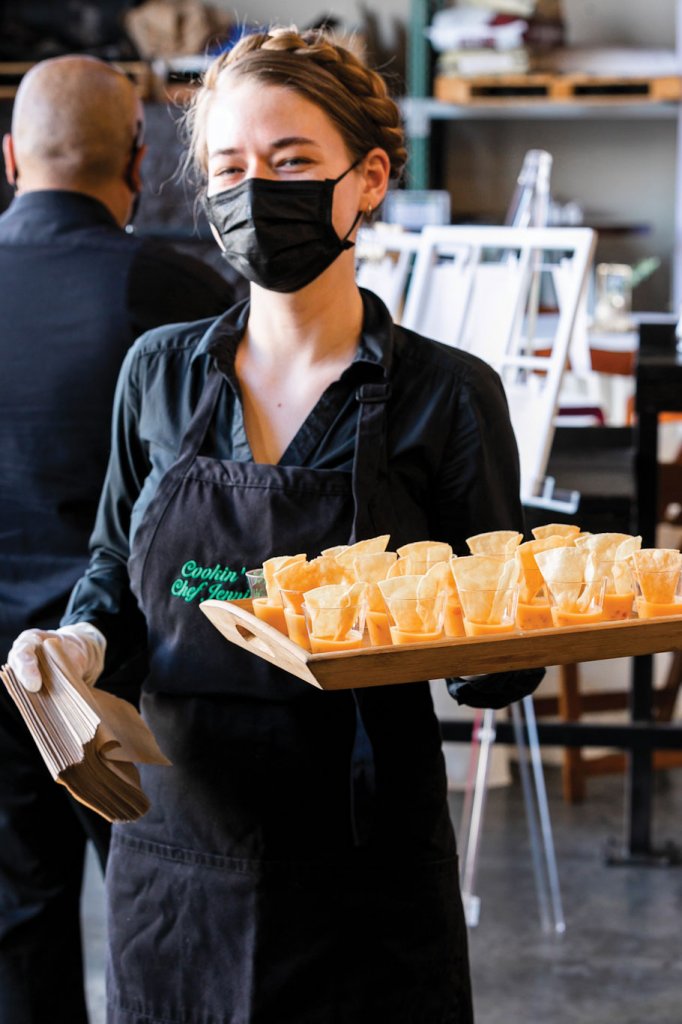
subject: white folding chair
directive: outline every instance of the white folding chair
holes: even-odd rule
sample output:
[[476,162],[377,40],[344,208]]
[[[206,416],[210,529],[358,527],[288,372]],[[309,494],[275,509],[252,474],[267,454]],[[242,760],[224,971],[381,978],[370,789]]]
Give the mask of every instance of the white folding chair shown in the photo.
[[[506,392],[521,459],[521,492],[524,502],[572,512],[578,496],[567,505],[552,498],[545,474],[552,442],[560,389],[594,251],[595,233],[586,228],[451,227],[428,227],[422,230],[401,321],[404,326],[480,356],[500,373]],[[558,314],[551,318],[549,334],[541,316],[536,319],[531,294],[539,270],[549,272],[557,283]],[[539,341],[547,354],[537,354]]]
[[394,321],[399,322],[402,315],[406,292],[416,254],[420,244],[420,234],[416,232],[406,232],[391,226],[380,223],[371,228],[363,227],[358,233],[356,244],[356,280],[359,285],[375,293],[385,303]]

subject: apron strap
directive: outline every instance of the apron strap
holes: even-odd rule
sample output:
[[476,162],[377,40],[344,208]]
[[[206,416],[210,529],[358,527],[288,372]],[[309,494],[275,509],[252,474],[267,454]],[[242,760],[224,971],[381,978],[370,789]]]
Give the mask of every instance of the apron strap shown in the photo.
[[[391,393],[390,383],[385,380],[380,383],[365,383],[356,391],[356,398],[360,405],[356,435],[352,480],[354,504],[354,519],[349,544],[366,538],[376,531],[371,514],[371,507],[378,481],[386,473],[387,459],[386,422],[386,405]],[[363,717],[361,708],[362,696],[360,691],[352,690],[356,722],[350,769],[350,791],[351,823],[354,845],[364,846],[370,838],[376,789],[376,771],[373,747]]]
[[[360,406],[356,431],[352,478],[352,489],[354,504],[354,518],[349,544],[369,536],[374,530],[371,514],[371,506],[379,479],[385,474],[387,461],[386,426],[386,404],[391,392],[390,384],[385,380],[380,383],[365,383],[357,389],[356,398]],[[362,846],[368,841],[371,830],[376,785],[374,751],[362,716],[359,692],[352,690],[351,694],[354,703],[356,723],[350,768],[351,825],[355,846]],[[181,441],[178,461],[189,465],[198,454],[203,444],[214,415],[223,380],[222,375],[214,365],[207,376],[196,408]]]
[[198,403],[180,443],[178,461],[191,462],[198,454],[204,442],[210,425],[213,419],[221,388],[224,378],[214,364],[207,375],[200,394]]
[[375,531],[371,515],[371,506],[378,481],[385,473],[387,462],[386,405],[391,393],[390,383],[385,380],[380,383],[364,383],[356,392],[356,398],[360,406],[356,431],[355,448],[352,477],[352,487],[354,502],[354,519],[349,545],[369,536]]

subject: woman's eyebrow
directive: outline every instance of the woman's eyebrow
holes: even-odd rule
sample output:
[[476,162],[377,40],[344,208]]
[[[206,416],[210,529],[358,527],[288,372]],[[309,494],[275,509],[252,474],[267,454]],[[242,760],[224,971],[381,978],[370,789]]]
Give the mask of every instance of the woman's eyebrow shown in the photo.
[[292,145],[312,145],[319,148],[319,143],[312,139],[307,137],[297,136],[289,136],[276,140],[271,144],[271,148],[275,150],[285,148]]
[[[275,151],[286,148],[293,145],[310,145],[320,149],[320,144],[311,138],[300,136],[289,136],[273,141],[269,147]],[[224,156],[233,156],[243,152],[242,147],[225,147],[209,151],[209,159]]]

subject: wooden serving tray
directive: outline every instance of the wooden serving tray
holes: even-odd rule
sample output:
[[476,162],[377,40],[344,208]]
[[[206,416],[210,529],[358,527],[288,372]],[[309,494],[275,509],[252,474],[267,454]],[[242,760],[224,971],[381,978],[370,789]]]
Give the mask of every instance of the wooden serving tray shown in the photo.
[[591,624],[575,628],[549,629],[494,637],[446,639],[438,642],[400,646],[366,647],[344,653],[310,654],[273,627],[253,616],[251,599],[236,601],[205,600],[199,607],[217,629],[230,641],[322,690],[360,688],[418,681],[426,679],[497,672],[506,670],[585,662],[682,649],[682,616],[644,620],[635,619]]

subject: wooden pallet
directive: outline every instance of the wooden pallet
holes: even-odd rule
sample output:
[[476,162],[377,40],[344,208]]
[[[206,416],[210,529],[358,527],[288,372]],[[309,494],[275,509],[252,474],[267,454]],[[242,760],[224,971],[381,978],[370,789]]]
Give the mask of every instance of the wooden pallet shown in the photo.
[[[135,85],[141,99],[149,99],[154,93],[154,75],[150,65],[143,61],[130,61],[128,62],[112,62],[114,66],[125,72]],[[33,67],[36,62],[0,62],[0,100],[14,99],[18,86],[23,76]]]
[[461,105],[547,102],[566,103],[574,102],[594,103],[672,102],[682,100],[682,76],[643,77],[597,76],[581,73],[562,74],[530,73],[460,77],[440,75],[434,79],[434,95],[437,100]]

